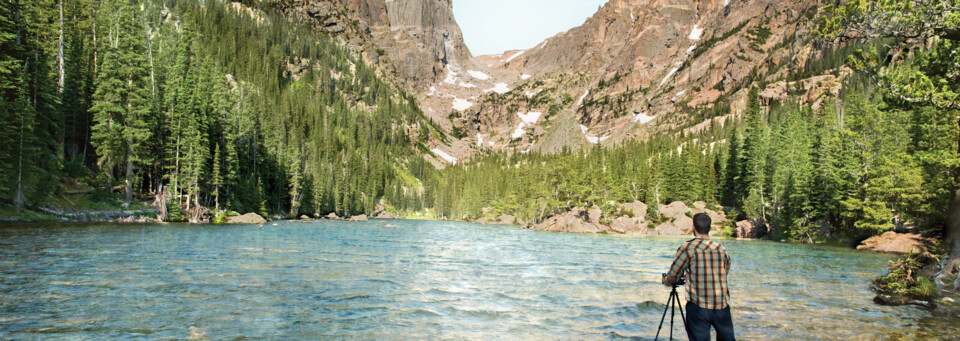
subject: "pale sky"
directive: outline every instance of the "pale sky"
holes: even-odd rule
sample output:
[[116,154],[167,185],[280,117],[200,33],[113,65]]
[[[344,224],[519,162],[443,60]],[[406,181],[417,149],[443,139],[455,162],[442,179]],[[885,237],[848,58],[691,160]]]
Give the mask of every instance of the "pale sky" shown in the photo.
[[466,44],[474,55],[498,54],[507,50],[532,48],[547,38],[580,25],[608,0],[452,0],[455,17],[463,33]]

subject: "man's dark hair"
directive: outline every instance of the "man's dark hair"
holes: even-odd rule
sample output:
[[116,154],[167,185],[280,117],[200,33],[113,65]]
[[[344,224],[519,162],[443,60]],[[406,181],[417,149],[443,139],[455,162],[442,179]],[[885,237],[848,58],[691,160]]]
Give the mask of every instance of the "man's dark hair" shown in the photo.
[[698,213],[693,216],[693,221],[694,227],[697,233],[703,235],[709,235],[710,228],[712,221],[708,214],[704,213]]

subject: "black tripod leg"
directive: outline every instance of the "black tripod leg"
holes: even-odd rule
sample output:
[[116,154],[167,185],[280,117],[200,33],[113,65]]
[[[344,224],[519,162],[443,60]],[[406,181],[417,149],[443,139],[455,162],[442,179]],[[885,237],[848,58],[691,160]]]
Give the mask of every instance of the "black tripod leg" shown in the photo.
[[681,316],[684,326],[684,328],[688,335],[690,335],[689,329],[685,315],[683,310],[683,306],[679,303],[679,297],[677,293],[676,296],[675,301],[676,301],[680,311]]
[[655,341],[658,340],[659,335],[663,325],[667,311],[672,305],[672,302],[674,298],[672,293],[671,293],[666,306],[659,325],[655,339]]
[[670,340],[672,341],[673,339],[674,322],[675,316],[675,305],[679,304],[679,303],[675,297],[676,293],[676,291],[671,292],[671,297],[670,301],[672,302],[670,306],[671,312],[670,336]]

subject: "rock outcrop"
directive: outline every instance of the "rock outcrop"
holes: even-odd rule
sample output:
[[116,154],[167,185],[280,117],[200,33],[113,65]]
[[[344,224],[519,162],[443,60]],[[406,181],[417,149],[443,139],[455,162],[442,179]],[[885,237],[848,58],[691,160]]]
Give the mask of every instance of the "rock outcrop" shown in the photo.
[[597,207],[589,209],[577,207],[562,213],[551,216],[537,224],[527,224],[523,227],[538,230],[556,232],[589,233],[639,234],[658,235],[690,235],[693,229],[692,220],[688,215],[704,212],[716,217],[713,222],[714,229],[719,229],[720,224],[726,221],[721,211],[715,211],[707,208],[706,204],[696,205],[693,210],[681,202],[675,202],[668,205],[661,205],[658,212],[662,220],[658,225],[646,220],[647,206],[641,202],[619,204],[619,209],[615,212],[606,215]]
[[766,235],[768,231],[767,226],[761,222],[752,220],[743,220],[736,223],[735,238],[742,238],[753,239],[760,238]]
[[379,205],[376,205],[374,209],[374,213],[372,213],[372,217],[374,218],[381,219],[401,219],[398,216],[387,211],[382,205],[378,204]]
[[871,251],[903,254],[922,251],[924,243],[928,239],[917,233],[898,233],[891,230],[880,235],[871,237],[863,241],[857,248],[859,250],[866,250]]
[[553,232],[590,233],[597,233],[609,230],[607,226],[601,225],[597,220],[591,220],[589,211],[583,208],[578,207],[566,212],[562,214],[555,215],[537,224],[530,226],[530,228],[537,230]]
[[504,225],[512,225],[516,223],[516,217],[509,215],[504,214],[497,217],[497,224]]
[[228,217],[226,222],[229,224],[263,224],[268,223],[263,217],[256,213],[247,213],[242,215],[236,216]]

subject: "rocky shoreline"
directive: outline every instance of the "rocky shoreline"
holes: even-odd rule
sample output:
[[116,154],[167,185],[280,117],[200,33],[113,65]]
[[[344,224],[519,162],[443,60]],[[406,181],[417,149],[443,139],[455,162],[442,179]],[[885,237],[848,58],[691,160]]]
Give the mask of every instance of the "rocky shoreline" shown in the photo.
[[[509,215],[501,215],[493,219],[480,218],[473,222],[484,224],[522,225],[522,228],[552,232],[657,235],[689,235],[693,229],[692,215],[699,213],[706,213],[712,218],[714,230],[710,234],[716,234],[729,223],[723,208],[718,206],[710,206],[703,202],[695,202],[692,208],[679,201],[664,205],[659,205],[656,210],[651,210],[649,206],[642,202],[614,204],[615,209],[611,212],[605,212],[598,207],[575,207],[564,212],[550,216],[539,222],[526,222]],[[744,224],[745,228],[737,229],[737,237],[757,238],[766,234],[765,226],[761,233],[759,224]]]

